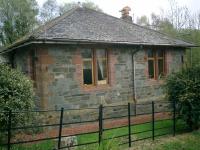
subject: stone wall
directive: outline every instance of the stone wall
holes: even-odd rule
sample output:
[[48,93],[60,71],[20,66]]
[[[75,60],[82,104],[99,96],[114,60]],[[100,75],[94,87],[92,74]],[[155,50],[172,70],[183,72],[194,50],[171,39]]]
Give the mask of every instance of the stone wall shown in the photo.
[[[146,50],[139,50],[134,56],[134,68],[132,65],[132,57],[131,53],[138,49],[129,47],[117,48],[115,47],[108,49],[109,53],[109,84],[102,86],[93,86],[88,88],[83,85],[82,64],[82,59],[81,54],[83,51],[82,47],[72,46],[67,46],[49,45],[43,46],[39,45],[35,49],[36,58],[33,66],[30,62],[31,57],[29,52],[31,48],[23,49],[17,52],[15,59],[17,66],[25,73],[29,74],[33,68],[34,65],[36,96],[36,103],[38,107],[45,109],[60,109],[60,107],[64,107],[68,109],[78,108],[97,107],[101,104],[106,105],[120,105],[127,104],[127,102],[133,102],[134,97],[133,88],[135,86],[135,97],[138,103],[155,100],[160,100],[164,97],[162,85],[164,84],[164,80],[156,80],[148,79],[147,73],[148,63],[146,59]],[[167,70],[168,74],[181,68],[182,64],[181,57],[185,52],[182,50],[175,50],[169,49],[166,54]],[[133,87],[132,75],[133,71],[135,78],[134,85]]]

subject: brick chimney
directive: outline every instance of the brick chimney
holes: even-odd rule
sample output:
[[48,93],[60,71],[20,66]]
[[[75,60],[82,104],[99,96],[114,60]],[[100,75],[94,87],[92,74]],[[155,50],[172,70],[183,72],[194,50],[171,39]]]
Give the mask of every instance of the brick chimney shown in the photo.
[[124,7],[121,11],[120,11],[122,15],[121,18],[121,19],[125,19],[124,20],[132,23],[133,21],[131,16],[129,16],[129,11],[130,13],[131,9],[129,6]]

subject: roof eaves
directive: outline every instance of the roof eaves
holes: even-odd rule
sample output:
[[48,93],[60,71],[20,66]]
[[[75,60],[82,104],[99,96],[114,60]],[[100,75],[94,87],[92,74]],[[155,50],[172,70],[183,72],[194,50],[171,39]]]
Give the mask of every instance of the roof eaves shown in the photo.
[[52,44],[57,43],[61,44],[59,43],[66,44],[89,44],[87,43],[93,44],[97,43],[102,44],[119,44],[124,45],[122,44],[127,45],[138,45],[155,46],[164,46],[181,47],[196,47],[195,45],[187,44],[177,44],[161,43],[154,43],[156,44],[146,42],[142,42],[138,41],[134,42],[122,41],[111,41],[95,40],[78,39],[57,39],[59,38],[55,39],[56,38],[52,39],[52,38],[50,39],[37,39],[36,38],[35,43],[47,43]]

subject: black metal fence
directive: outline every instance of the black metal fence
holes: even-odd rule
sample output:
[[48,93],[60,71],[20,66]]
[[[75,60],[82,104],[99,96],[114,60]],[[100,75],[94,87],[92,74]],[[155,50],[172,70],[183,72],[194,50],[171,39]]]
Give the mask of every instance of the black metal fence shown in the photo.
[[[57,123],[37,124],[26,125],[18,127],[12,126],[12,118],[14,114],[25,113],[29,113],[25,111],[11,112],[13,111],[5,112],[0,112],[8,115],[8,120],[7,118],[8,123],[7,128],[4,129],[0,127],[0,132],[5,134],[7,139],[5,143],[1,143],[0,148],[9,150],[16,145],[20,145],[30,143],[36,143],[41,141],[54,140],[57,146],[54,147],[50,150],[58,150],[67,148],[72,147],[77,147],[95,144],[100,144],[104,141],[115,139],[119,139],[123,138],[121,141],[120,139],[118,145],[126,145],[130,147],[133,146],[134,148],[133,142],[139,141],[151,138],[153,140],[157,137],[172,134],[173,136],[177,133],[186,129],[183,122],[182,128],[177,125],[178,115],[176,112],[176,106],[174,103],[166,102],[152,102],[150,103],[133,105],[133,104],[128,103],[128,105],[112,106],[106,106],[100,105],[99,108],[75,109],[67,109],[61,108],[61,110],[43,111],[31,111],[31,113],[54,113],[54,117],[57,119],[52,119]],[[17,137],[12,135],[17,133],[16,130],[37,129],[40,128],[48,128],[49,131],[55,131],[55,134],[47,137],[38,138],[29,140],[17,140],[16,141]],[[87,142],[77,142],[76,144],[66,145],[62,145],[62,138],[74,136],[79,137],[85,135],[93,135],[93,136],[97,134],[98,136],[95,140]],[[83,115],[87,110],[91,110],[90,115],[86,115],[89,119],[84,120],[80,119],[79,121],[71,121],[70,117],[74,117],[71,113],[68,118],[64,117],[71,111],[83,111],[78,115]],[[73,130],[80,129],[80,126],[88,125],[92,124],[95,129],[84,132],[80,131],[80,132],[66,134],[65,129],[74,127]],[[117,129],[123,129],[119,132],[125,131],[122,135],[121,133],[116,136],[109,137],[103,136],[107,131],[111,132]],[[162,122],[160,121],[171,121],[169,126],[156,127],[156,123]],[[134,127],[147,124],[150,128],[144,130],[140,130],[134,129]],[[159,130],[163,130],[170,131],[165,133],[158,132],[162,134],[156,134],[154,133]],[[146,133],[148,132],[147,136],[135,136],[139,134],[141,135]],[[112,110],[109,116],[108,109]],[[22,134],[24,132],[20,132],[18,135]],[[163,104],[164,106],[167,109],[163,109]],[[50,120],[49,117],[45,119]],[[47,132],[44,129],[43,132]],[[148,111],[143,111],[145,109]],[[160,115],[160,117],[157,116]]]

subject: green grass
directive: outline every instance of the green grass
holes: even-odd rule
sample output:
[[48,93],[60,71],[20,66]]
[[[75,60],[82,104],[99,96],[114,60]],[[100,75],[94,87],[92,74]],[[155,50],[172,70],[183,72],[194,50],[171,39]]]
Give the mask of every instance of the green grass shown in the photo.
[[200,141],[199,143],[200,135],[200,131],[193,131],[192,133],[188,133],[180,135],[178,135],[174,137],[166,137],[158,139],[157,138],[154,142],[150,141],[146,141],[142,143],[137,143],[139,144],[135,145],[134,150],[136,149],[139,150],[199,150],[200,148]]
[[[103,134],[103,139],[110,138],[114,140],[110,140],[114,143],[128,142],[128,136],[122,137],[115,139],[113,139],[114,137],[128,134],[128,127],[122,127],[124,128],[113,129],[104,131]],[[152,128],[152,123],[146,123],[144,124],[131,126],[132,136],[132,140],[135,140],[152,136],[152,131],[150,131],[142,133],[134,134],[137,132],[141,132],[149,130],[153,129]],[[24,145],[14,146],[12,150],[45,150],[51,150],[55,147],[55,143],[52,141],[44,141],[46,142],[42,142],[35,144],[29,144],[25,146]],[[172,120],[163,120],[165,121],[161,121],[155,122],[155,129],[161,128],[165,128],[163,129],[157,130],[155,131],[155,135],[166,134],[164,133],[172,134],[172,130],[173,124]],[[98,133],[95,133],[91,134],[87,134],[78,136],[78,144],[88,143],[96,141],[98,141]],[[92,144],[94,145],[82,146],[78,148],[81,150],[85,149],[90,150],[95,150],[98,146],[98,144]],[[185,128],[185,124],[181,121],[177,122],[177,129]],[[103,141],[109,143],[109,141],[107,140]],[[0,150],[5,150],[4,148],[0,148]],[[125,147],[127,146],[126,144]]]

